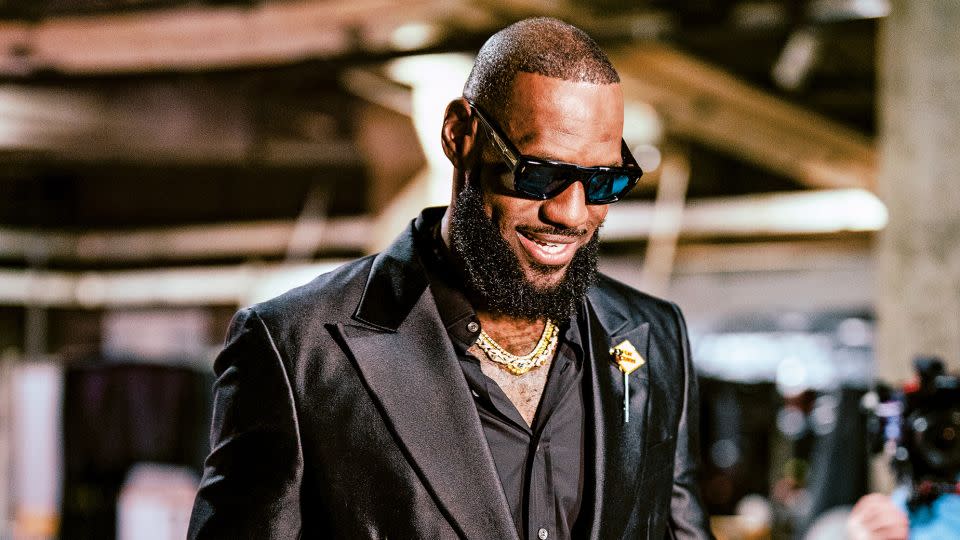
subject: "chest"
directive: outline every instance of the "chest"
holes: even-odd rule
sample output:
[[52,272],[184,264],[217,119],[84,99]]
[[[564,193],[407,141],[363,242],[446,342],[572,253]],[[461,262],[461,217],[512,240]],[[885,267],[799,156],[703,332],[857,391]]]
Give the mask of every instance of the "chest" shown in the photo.
[[551,361],[522,375],[513,375],[488,358],[475,344],[467,351],[480,361],[481,370],[484,374],[496,383],[518,411],[528,425],[532,425],[547,381]]

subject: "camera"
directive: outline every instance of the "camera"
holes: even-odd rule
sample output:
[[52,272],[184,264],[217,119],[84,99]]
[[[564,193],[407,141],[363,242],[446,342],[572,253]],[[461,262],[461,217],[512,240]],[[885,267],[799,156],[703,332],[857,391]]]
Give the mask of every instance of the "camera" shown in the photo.
[[913,507],[930,502],[945,493],[960,493],[960,381],[960,377],[946,374],[943,361],[935,357],[919,357],[913,362],[917,378],[901,388],[879,387],[868,399],[868,432],[870,436],[872,452],[888,455],[898,481],[912,487],[908,505]]

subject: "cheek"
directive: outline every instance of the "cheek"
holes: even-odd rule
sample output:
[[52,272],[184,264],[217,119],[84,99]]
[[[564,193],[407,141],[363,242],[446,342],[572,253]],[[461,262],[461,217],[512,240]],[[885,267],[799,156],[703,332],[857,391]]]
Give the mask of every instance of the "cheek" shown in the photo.
[[500,233],[501,237],[509,243],[512,241],[511,232],[517,224],[513,215],[508,207],[488,203],[485,206],[486,213],[494,225]]
[[505,234],[521,224],[535,224],[539,201],[531,201],[510,196],[489,194],[484,197],[484,207],[487,214],[500,229]]

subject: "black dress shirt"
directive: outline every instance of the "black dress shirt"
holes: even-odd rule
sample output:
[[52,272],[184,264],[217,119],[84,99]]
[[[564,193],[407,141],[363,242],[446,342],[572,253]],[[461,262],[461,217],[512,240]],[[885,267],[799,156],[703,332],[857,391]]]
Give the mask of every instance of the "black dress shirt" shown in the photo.
[[570,539],[581,507],[585,479],[584,454],[584,402],[583,383],[584,349],[581,344],[580,316],[562,323],[557,352],[548,368],[549,372],[532,425],[528,425],[514,405],[495,381],[482,372],[479,360],[466,351],[476,342],[481,329],[476,313],[450,273],[437,244],[440,240],[434,230],[420,237],[432,245],[424,258],[429,270],[430,285],[440,315],[456,351],[471,392],[496,469],[520,537],[530,540]]

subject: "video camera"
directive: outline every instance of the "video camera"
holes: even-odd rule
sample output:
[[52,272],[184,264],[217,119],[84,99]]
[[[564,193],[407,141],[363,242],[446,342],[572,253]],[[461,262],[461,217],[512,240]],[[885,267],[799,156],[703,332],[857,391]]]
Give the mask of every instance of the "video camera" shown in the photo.
[[907,505],[913,507],[930,502],[945,493],[960,493],[960,396],[960,377],[946,374],[943,361],[935,357],[919,357],[913,362],[917,378],[900,389],[879,387],[869,403],[868,430],[871,442],[871,451],[889,456],[898,481],[912,486],[911,495]]

